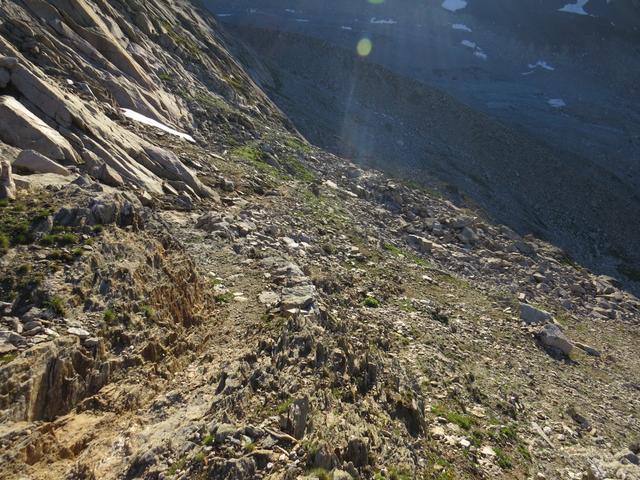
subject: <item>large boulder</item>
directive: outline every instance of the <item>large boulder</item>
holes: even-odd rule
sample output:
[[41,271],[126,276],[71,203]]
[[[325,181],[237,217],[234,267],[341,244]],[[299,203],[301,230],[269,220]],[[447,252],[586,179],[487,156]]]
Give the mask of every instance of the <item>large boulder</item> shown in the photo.
[[0,200],[15,200],[16,190],[16,186],[12,176],[11,166],[9,162],[5,160],[0,160]]
[[46,115],[60,125],[66,128],[70,128],[72,124],[72,116],[67,106],[61,91],[42,80],[24,65],[18,64],[11,72],[11,84],[21,93],[34,105]]
[[24,149],[32,149],[54,160],[75,163],[76,155],[69,142],[59,133],[31,112],[15,98],[10,96],[0,96],[0,140],[12,146]]
[[569,339],[562,331],[558,325],[554,324],[546,324],[537,334],[537,338],[543,347],[552,353],[562,355],[560,356],[569,357],[575,347]]
[[52,173],[65,176],[71,175],[68,169],[34,150],[23,150],[13,164],[14,168],[21,170],[25,170],[30,173]]
[[528,324],[537,324],[542,323],[551,322],[553,317],[552,317],[551,313],[545,311],[524,303],[520,303],[520,319]]

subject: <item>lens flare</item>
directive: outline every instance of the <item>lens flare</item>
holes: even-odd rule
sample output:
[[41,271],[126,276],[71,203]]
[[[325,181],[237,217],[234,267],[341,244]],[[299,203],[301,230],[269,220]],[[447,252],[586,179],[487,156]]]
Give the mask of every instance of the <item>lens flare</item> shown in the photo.
[[357,46],[357,52],[359,56],[365,57],[367,56],[371,53],[372,49],[372,43],[370,39],[366,38],[362,38],[358,43]]

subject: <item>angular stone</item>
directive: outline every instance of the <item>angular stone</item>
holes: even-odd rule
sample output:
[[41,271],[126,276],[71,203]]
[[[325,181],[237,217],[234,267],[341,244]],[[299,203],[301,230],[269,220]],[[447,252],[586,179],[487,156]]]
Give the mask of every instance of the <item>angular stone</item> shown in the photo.
[[70,128],[72,124],[72,116],[65,104],[62,92],[58,89],[52,87],[23,65],[18,64],[12,71],[11,76],[11,82],[14,87],[24,95],[27,99],[47,116],[66,128]]
[[150,161],[145,166],[154,173],[159,176],[171,180],[182,181],[190,187],[201,197],[212,197],[211,190],[202,183],[193,172],[186,167],[174,153],[151,145],[145,147],[145,151],[149,157]]
[[86,339],[90,337],[90,333],[86,330],[81,328],[74,327],[70,327],[67,331],[69,334],[77,336],[82,339]]
[[34,150],[23,150],[14,163],[13,166],[31,173],[51,173],[66,176],[70,175],[69,170],[43,155]]
[[32,149],[54,160],[65,160],[69,162],[74,162],[76,157],[72,147],[64,137],[31,112],[14,97],[2,96],[0,100],[0,140],[12,146],[24,149]]
[[420,252],[427,253],[431,253],[433,247],[433,243],[425,238],[417,235],[409,235],[407,238],[408,243],[413,246],[417,248]]
[[534,324],[548,322],[552,321],[552,316],[550,313],[527,304],[521,302],[520,307],[520,319],[528,324]]
[[313,285],[296,285],[298,286],[288,287],[284,289],[283,288],[281,306],[282,310],[288,310],[294,308],[298,308],[302,309],[306,308],[312,304],[314,300],[315,288]]
[[11,166],[8,161],[4,160],[0,160],[0,200],[8,199],[9,200],[15,200],[16,192],[16,185],[13,179],[12,171]]
[[567,357],[569,357],[575,347],[558,326],[554,324],[546,324],[537,335],[537,337],[541,344],[546,348],[559,353]]
[[8,70],[13,70],[19,63],[19,62],[18,58],[12,57],[0,56],[0,68],[4,68]]
[[5,69],[4,68],[0,68],[0,88],[4,88],[9,84],[11,76],[9,72]]

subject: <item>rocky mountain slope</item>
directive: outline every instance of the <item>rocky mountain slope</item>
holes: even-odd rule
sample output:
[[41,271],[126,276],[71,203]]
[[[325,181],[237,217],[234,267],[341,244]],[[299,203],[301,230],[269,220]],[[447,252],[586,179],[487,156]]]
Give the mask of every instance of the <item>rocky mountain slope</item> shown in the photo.
[[[523,0],[519,2],[415,0],[381,2],[300,0],[293,6],[279,0],[209,0],[205,3],[234,35],[255,51],[269,71],[253,74],[251,56],[236,52],[248,70],[308,138],[334,153],[422,182],[441,181],[470,198],[500,222],[510,226],[522,234],[533,233],[561,246],[580,262],[632,285],[640,266],[636,232],[621,236],[619,226],[640,212],[638,158],[640,154],[640,98],[635,79],[640,73],[640,5],[630,1],[585,0],[574,4],[561,0]],[[356,54],[361,41],[369,51]]]
[[228,50],[239,48],[195,2],[162,0],[3,0],[0,4],[0,197],[0,478],[135,479],[267,479],[640,478],[640,379],[639,370],[640,302],[612,278],[594,275],[549,244],[488,221],[481,212],[458,208],[439,195],[358,166],[308,144],[244,72]]

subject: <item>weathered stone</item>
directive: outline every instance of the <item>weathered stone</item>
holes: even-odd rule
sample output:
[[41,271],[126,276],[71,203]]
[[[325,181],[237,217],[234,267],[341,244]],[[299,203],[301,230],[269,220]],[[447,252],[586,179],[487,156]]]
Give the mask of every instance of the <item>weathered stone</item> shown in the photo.
[[281,307],[283,310],[287,310],[297,308],[303,309],[308,307],[314,302],[315,288],[312,284],[307,285],[298,285],[285,288],[282,293]]
[[212,197],[212,191],[202,183],[193,172],[186,167],[174,153],[151,145],[145,147],[145,151],[151,160],[145,164],[152,172],[161,177],[170,180],[182,181],[194,190],[200,197]]
[[353,438],[349,440],[349,442],[344,456],[344,460],[352,462],[355,467],[363,467],[369,464],[368,449],[368,440],[364,438]]
[[479,237],[475,231],[472,228],[468,227],[464,227],[462,231],[458,236],[461,241],[467,244],[472,244],[476,243],[479,239]]
[[27,171],[31,173],[51,173],[65,176],[70,175],[69,170],[43,155],[34,150],[23,150],[20,154],[13,165],[16,168]]
[[117,187],[124,185],[124,181],[121,175],[114,169],[101,160],[92,152],[84,149],[81,154],[82,158],[85,162],[88,174],[103,183],[110,186]]
[[19,63],[19,62],[18,58],[12,57],[0,56],[0,68],[4,68],[8,70],[13,70]]
[[550,313],[527,304],[521,302],[520,307],[520,319],[528,324],[534,324],[548,322],[552,321],[553,317]]
[[68,129],[72,124],[72,116],[65,103],[62,92],[58,89],[51,86],[42,80],[24,65],[18,64],[12,69],[11,76],[11,84],[21,93],[34,105],[46,115]]
[[75,161],[76,155],[68,141],[60,134],[31,112],[14,97],[2,96],[0,100],[0,136],[0,140],[12,146],[24,149],[32,149],[54,160],[64,160],[70,163]]
[[308,397],[304,397],[297,400],[290,407],[288,416],[290,431],[295,439],[303,439],[306,430],[307,422],[310,410],[310,403]]
[[433,243],[425,238],[417,235],[409,235],[407,238],[408,243],[416,248],[421,252],[426,253],[431,253],[433,247]]
[[560,328],[560,327],[554,324],[546,324],[537,335],[537,337],[540,342],[545,348],[550,350],[555,353],[559,353],[567,357],[569,357],[573,350],[574,346],[570,340],[565,335]]
[[9,72],[5,69],[4,68],[0,68],[0,88],[4,88],[9,84],[11,76]]
[[4,160],[0,160],[0,200],[8,199],[9,200],[15,200],[16,192],[16,185],[13,179],[12,171],[11,166],[8,161]]

